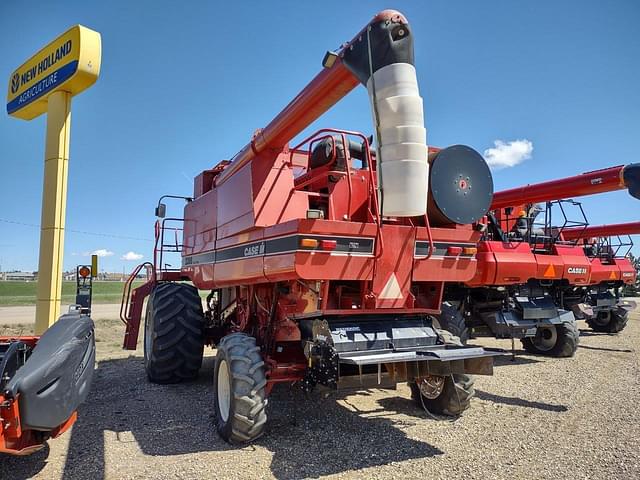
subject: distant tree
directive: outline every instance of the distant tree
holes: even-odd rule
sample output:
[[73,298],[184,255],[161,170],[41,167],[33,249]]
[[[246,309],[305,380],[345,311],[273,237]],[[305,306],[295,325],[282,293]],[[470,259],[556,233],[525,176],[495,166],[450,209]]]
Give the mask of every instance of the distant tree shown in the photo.
[[628,253],[628,258],[636,270],[637,275],[636,277],[636,281],[634,285],[626,285],[623,291],[624,296],[640,296],[640,257],[635,257],[632,253]]

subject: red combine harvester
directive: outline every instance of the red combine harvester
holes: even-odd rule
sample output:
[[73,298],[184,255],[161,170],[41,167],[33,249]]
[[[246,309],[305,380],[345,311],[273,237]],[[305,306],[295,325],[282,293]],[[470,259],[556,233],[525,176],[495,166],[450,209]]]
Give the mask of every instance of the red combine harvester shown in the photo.
[[[620,267],[628,274],[630,267],[628,260],[609,257],[604,261],[600,258],[590,258],[583,247],[563,236],[564,232],[575,236],[577,231],[584,231],[588,226],[579,202],[562,200],[568,197],[594,194],[626,188],[635,199],[640,197],[640,163],[595,171],[573,177],[522,187],[495,193],[484,238],[479,244],[477,274],[467,282],[448,285],[439,325],[465,341],[471,336],[491,335],[500,338],[520,338],[526,351],[555,356],[571,356],[576,352],[579,335],[573,311],[590,312],[582,303],[597,301],[598,295],[586,296],[593,290],[618,288],[624,284]],[[601,293],[601,307],[614,317],[628,306],[617,303],[611,305],[611,295],[618,299],[618,294]],[[580,221],[569,221],[566,214],[569,206],[578,209],[582,217]],[[535,220],[543,212],[544,221]],[[547,202],[544,209],[537,202]],[[609,304],[606,310],[604,296]],[[555,223],[559,215],[561,224]]]
[[[59,436],[73,425],[77,417],[76,410],[88,395],[94,371],[95,351],[94,324],[90,317],[91,291],[91,279],[86,279],[88,273],[84,277],[77,275],[76,310],[62,316],[41,336],[0,336],[0,453],[19,455],[28,455],[43,448],[47,440]],[[79,266],[78,273],[91,271],[85,266]]]
[[[562,231],[562,240],[575,242],[582,247],[590,262],[589,286],[572,285],[559,288],[556,294],[557,303],[564,308],[573,310],[576,318],[586,320],[588,325],[595,331],[607,333],[617,333],[623,330],[627,323],[629,312],[635,309],[637,305],[634,301],[622,298],[622,288],[626,285],[635,285],[637,278],[636,269],[627,256],[633,244],[629,236],[640,234],[640,222],[629,222],[629,223],[567,228]],[[620,239],[621,235],[629,238],[626,242]]]
[[[218,433],[229,442],[244,442],[257,438],[264,430],[266,398],[276,383],[297,383],[307,392],[319,384],[331,388],[393,387],[399,382],[408,382],[418,403],[437,413],[457,415],[467,408],[474,391],[471,374],[492,374],[493,356],[501,353],[477,347],[465,347],[447,332],[433,328],[433,316],[439,314],[445,282],[465,282],[476,274],[476,248],[482,232],[473,225],[487,213],[494,185],[484,158],[467,146],[454,146],[428,154],[422,109],[413,62],[413,33],[406,19],[397,11],[383,11],[338,52],[325,55],[323,69],[266,128],[257,131],[250,142],[230,161],[224,161],[195,177],[193,198],[185,198],[184,218],[166,218],[166,206],[160,201],[156,209],[156,248],[148,282],[132,291],[125,287],[121,316],[126,325],[124,349],[136,349],[144,299],[149,296],[145,317],[144,354],[147,377],[155,383],[172,383],[197,377],[205,344],[217,347],[215,370],[215,415]],[[373,113],[377,152],[371,152],[371,140],[361,133],[324,128],[293,147],[288,142],[360,83],[367,87]],[[182,267],[174,272],[163,267],[163,253],[172,250],[181,252]],[[198,290],[209,291],[204,313]],[[132,275],[131,280],[146,266],[140,265]],[[173,235],[172,246],[164,240]]]

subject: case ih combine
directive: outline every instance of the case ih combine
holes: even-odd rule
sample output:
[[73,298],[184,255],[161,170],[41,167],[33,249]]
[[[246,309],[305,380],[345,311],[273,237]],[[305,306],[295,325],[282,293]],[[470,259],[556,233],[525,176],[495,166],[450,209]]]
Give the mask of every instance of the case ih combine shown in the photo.
[[622,242],[619,237],[640,234],[640,221],[620,224],[567,228],[561,233],[564,241],[575,241],[582,247],[590,262],[591,269],[588,286],[570,286],[559,289],[556,293],[557,303],[565,308],[572,309],[577,319],[584,319],[594,331],[606,333],[617,333],[623,330],[627,323],[629,312],[636,308],[636,302],[621,298],[622,288],[626,285],[635,285],[637,278],[637,272],[626,255],[632,246],[632,242]]
[[[640,198],[640,163],[595,171],[572,177],[498,192],[494,195],[485,236],[479,245],[477,274],[470,281],[448,285],[439,325],[466,341],[470,335],[491,335],[500,338],[520,338],[526,351],[563,357],[574,355],[579,337],[574,312],[594,325],[599,322],[597,329],[613,332],[621,330],[626,322],[626,315],[633,305],[619,300],[619,289],[623,284],[635,282],[635,272],[628,259],[616,257],[614,249],[602,246],[586,248],[575,241],[585,234],[604,234],[603,230],[588,229],[580,203],[563,199],[612,191],[626,188],[633,197]],[[566,209],[572,206],[580,210],[582,218],[578,221],[567,220]],[[555,224],[554,210],[560,214],[561,224]],[[547,202],[542,209],[537,202]],[[537,216],[545,219],[538,223]],[[628,233],[635,232],[627,227]]]
[[[493,186],[490,171],[479,153],[460,145],[428,153],[422,108],[413,63],[413,31],[400,12],[383,11],[338,52],[325,55],[323,69],[266,128],[257,131],[250,142],[230,161],[224,161],[195,177],[193,198],[187,198],[183,218],[162,218],[156,223],[156,248],[149,282],[123,295],[122,317],[126,324],[124,348],[135,349],[145,296],[149,296],[145,317],[144,352],[146,373],[152,382],[172,383],[197,377],[205,344],[217,347],[215,370],[215,416],[219,435],[231,442],[247,442],[262,434],[266,420],[266,399],[275,383],[298,383],[307,392],[319,384],[328,387],[393,387],[399,382],[408,382],[418,403],[435,412],[454,416],[467,408],[473,392],[472,374],[491,374],[494,353],[479,347],[465,347],[447,332],[433,328],[433,316],[439,313],[445,282],[465,282],[476,275],[476,248],[482,232],[473,224],[485,215],[491,202]],[[374,153],[369,139],[364,134],[325,128],[292,147],[287,143],[361,82],[368,89],[378,150]],[[182,254],[182,267],[174,272],[163,268],[163,254],[172,249]],[[209,291],[205,312],[197,290]],[[159,202],[156,216],[165,217],[165,205]],[[175,239],[169,246],[167,234]]]

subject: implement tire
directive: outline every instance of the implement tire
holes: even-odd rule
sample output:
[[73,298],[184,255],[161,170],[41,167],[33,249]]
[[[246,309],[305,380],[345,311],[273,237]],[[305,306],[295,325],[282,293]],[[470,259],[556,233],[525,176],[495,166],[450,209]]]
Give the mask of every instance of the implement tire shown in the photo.
[[241,444],[255,440],[263,434],[265,425],[267,420],[266,409],[267,402],[265,388],[267,383],[265,365],[255,339],[243,333],[234,333],[224,337],[218,345],[214,373],[214,412],[216,428],[220,436],[226,441],[233,444]]
[[[436,398],[431,398],[423,394],[419,385],[414,381],[409,384],[413,400],[421,408],[426,408],[429,412],[441,415],[452,416],[460,416],[465,410],[469,408],[471,399],[475,395],[474,384],[474,377],[466,374],[453,374],[446,377],[439,377],[444,379],[444,384],[440,393]],[[459,338],[444,330],[437,330],[437,332],[447,345],[463,346]]]
[[[571,357],[576,353],[579,342],[579,333],[576,321],[558,324],[550,327],[537,328],[536,337],[528,337],[521,339],[524,348],[528,353],[538,354],[561,358],[564,357]],[[548,338],[555,339],[551,344],[545,340],[545,333]]]
[[436,316],[440,328],[449,332],[454,336],[458,337],[460,341],[463,345],[466,345],[469,338],[469,330],[466,324],[465,319],[461,312],[454,306],[447,302],[441,304],[441,314]]
[[628,311],[621,314],[612,310],[608,312],[599,311],[597,316],[587,319],[587,323],[591,329],[596,332],[613,334],[618,333],[626,327],[628,320]]
[[196,378],[202,363],[204,343],[204,318],[201,299],[196,288],[188,284],[166,282],[158,284],[152,292],[147,303],[145,319],[144,348],[144,365],[149,380],[154,383],[165,384],[177,383]]

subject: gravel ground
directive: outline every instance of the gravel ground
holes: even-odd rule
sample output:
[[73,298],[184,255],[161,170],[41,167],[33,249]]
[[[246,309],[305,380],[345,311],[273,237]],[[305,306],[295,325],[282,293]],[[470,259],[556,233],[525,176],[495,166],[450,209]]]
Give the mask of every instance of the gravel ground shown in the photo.
[[[119,351],[122,329],[119,322],[98,321],[98,368],[90,400],[80,411],[80,418],[72,431],[52,441],[47,449],[25,458],[0,456],[0,478],[77,479],[182,479],[267,478],[290,479],[312,477],[373,479],[377,478],[588,479],[640,479],[640,365],[637,346],[640,339],[640,312],[635,312],[624,332],[616,337],[593,333],[581,322],[581,345],[575,359],[553,359],[532,356],[519,351],[515,363],[508,357],[500,358],[493,377],[476,377],[477,394],[470,409],[457,421],[431,419],[411,402],[407,386],[394,391],[374,390],[324,399],[315,394],[305,403],[301,394],[288,388],[275,389],[270,401],[270,421],[267,434],[251,446],[234,449],[218,438],[212,426],[212,357],[206,357],[199,381],[186,385],[160,386],[146,382],[141,358]],[[477,343],[510,349],[510,342],[483,339]]]

